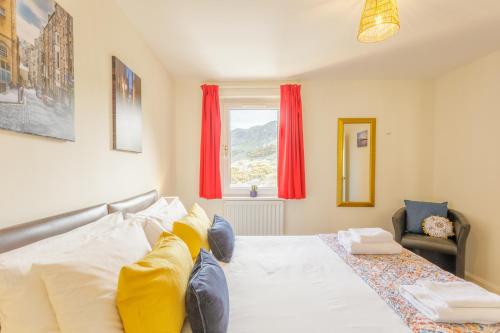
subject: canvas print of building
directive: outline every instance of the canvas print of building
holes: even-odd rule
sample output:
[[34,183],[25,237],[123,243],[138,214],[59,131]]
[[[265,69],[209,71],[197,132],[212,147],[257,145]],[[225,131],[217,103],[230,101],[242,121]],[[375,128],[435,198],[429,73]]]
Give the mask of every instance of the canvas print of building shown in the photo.
[[357,135],[357,147],[367,147],[368,145],[368,130],[363,130],[365,131],[358,132]]
[[0,128],[26,133],[73,141],[75,137],[74,130],[74,80],[73,57],[73,28],[72,17],[53,0],[0,0]]
[[113,98],[114,132],[114,149],[119,150],[137,152],[142,152],[142,124],[141,101],[141,79],[129,68],[116,57],[113,57]]

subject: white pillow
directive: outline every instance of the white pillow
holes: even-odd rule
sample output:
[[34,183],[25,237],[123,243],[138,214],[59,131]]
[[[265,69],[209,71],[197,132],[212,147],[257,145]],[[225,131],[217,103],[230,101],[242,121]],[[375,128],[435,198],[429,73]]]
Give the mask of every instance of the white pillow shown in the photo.
[[160,197],[156,202],[144,210],[138,213],[139,214],[144,214],[146,215],[164,213],[167,209],[169,204],[168,203],[164,197]]
[[166,228],[168,216],[168,202],[162,197],[152,205],[146,209],[142,211],[133,214],[129,213],[126,214],[126,219],[137,217],[141,217],[150,220],[156,221],[166,229],[170,230],[173,228]]
[[[166,231],[157,221],[143,217],[139,216],[135,216],[131,215],[133,216],[125,221],[130,221],[139,225],[143,228],[144,233],[151,247],[153,247],[163,232]],[[132,216],[129,214],[126,216]]]
[[63,234],[48,238],[15,250],[0,254],[0,322],[2,333],[14,332],[18,333],[59,332],[59,328],[53,311],[48,299],[46,290],[39,276],[31,271],[32,264],[52,262],[58,258],[64,258],[69,252],[77,250],[97,237],[107,233],[111,229],[123,223],[123,215],[118,212],[104,217],[96,221]]
[[126,221],[121,225],[116,227],[108,233],[96,239],[83,248],[79,249],[74,257],[48,264],[35,265],[33,270],[39,273],[45,285],[51,303],[57,318],[61,332],[82,333],[96,332],[123,333],[122,323],[116,305],[116,292],[120,270],[125,265],[131,264],[143,258],[151,249],[140,225],[131,221]]
[[173,222],[180,219],[186,215],[187,215],[187,212],[181,201],[176,197],[169,205],[165,198],[161,197],[158,201],[151,206],[144,210],[134,214],[127,214],[126,217],[128,219],[134,217],[141,217],[158,222],[165,230],[171,232],[173,228]]
[[173,222],[181,219],[189,213],[187,211],[180,199],[176,197],[169,204],[169,212],[172,224]]

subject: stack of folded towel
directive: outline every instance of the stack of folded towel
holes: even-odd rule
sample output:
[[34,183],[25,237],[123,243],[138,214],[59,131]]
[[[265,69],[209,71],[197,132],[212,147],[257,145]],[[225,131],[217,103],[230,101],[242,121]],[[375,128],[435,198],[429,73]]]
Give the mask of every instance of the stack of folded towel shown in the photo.
[[430,319],[437,322],[456,323],[469,323],[492,324],[500,322],[500,296],[490,292],[470,282],[463,281],[449,282],[439,282],[418,280],[415,285],[404,285],[400,286],[400,294],[418,310]]
[[338,237],[339,243],[343,246],[348,253],[353,254],[397,254],[401,253],[402,249],[401,245],[394,241],[392,234],[380,228],[352,228],[345,231],[338,231]]

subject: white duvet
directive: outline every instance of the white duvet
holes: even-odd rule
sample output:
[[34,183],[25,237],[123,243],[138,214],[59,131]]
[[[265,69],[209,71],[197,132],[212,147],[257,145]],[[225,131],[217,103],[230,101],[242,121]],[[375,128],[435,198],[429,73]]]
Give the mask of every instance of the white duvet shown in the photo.
[[[340,332],[344,333],[359,332],[399,332],[410,332],[409,328],[381,298],[353,272],[351,268],[316,236],[280,236],[278,237],[237,237],[234,255],[229,264],[222,264],[228,281],[230,300],[230,319],[228,333],[301,332]],[[182,332],[191,332],[187,324]]]

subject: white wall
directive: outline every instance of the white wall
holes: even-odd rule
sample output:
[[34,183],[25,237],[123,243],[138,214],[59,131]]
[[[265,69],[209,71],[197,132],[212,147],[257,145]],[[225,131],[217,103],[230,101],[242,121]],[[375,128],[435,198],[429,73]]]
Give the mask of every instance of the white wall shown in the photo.
[[[382,226],[392,231],[391,217],[395,210],[403,205],[403,199],[427,199],[431,194],[431,165],[427,162],[432,158],[431,143],[432,137],[431,116],[432,84],[420,81],[303,81],[302,88],[307,192],[307,200],[286,201],[286,234],[310,234],[334,231],[351,226]],[[336,161],[337,121],[339,117],[377,117],[376,208],[358,208],[336,207]],[[178,195],[189,205],[198,200],[211,213],[222,212],[222,200],[202,200],[198,197],[199,151],[201,116],[201,81],[175,81],[176,137],[176,187]]]
[[[75,86],[75,112],[76,142],[65,142],[0,130],[0,223],[1,227],[90,205],[116,200],[154,188],[158,188],[165,192],[173,188],[174,171],[172,159],[173,153],[173,86],[168,74],[158,60],[113,1],[85,0],[59,0],[59,4],[73,16],[74,24]],[[112,151],[112,106],[111,55],[116,55],[142,78],[143,154]]]
[[500,197],[500,150],[499,146],[500,120],[500,52],[496,52],[469,65],[460,68],[440,78],[435,82],[434,147],[434,195],[436,200],[449,200],[449,206],[463,212],[471,222],[471,232],[467,246],[467,274],[473,279],[500,292],[500,227],[498,205]]

